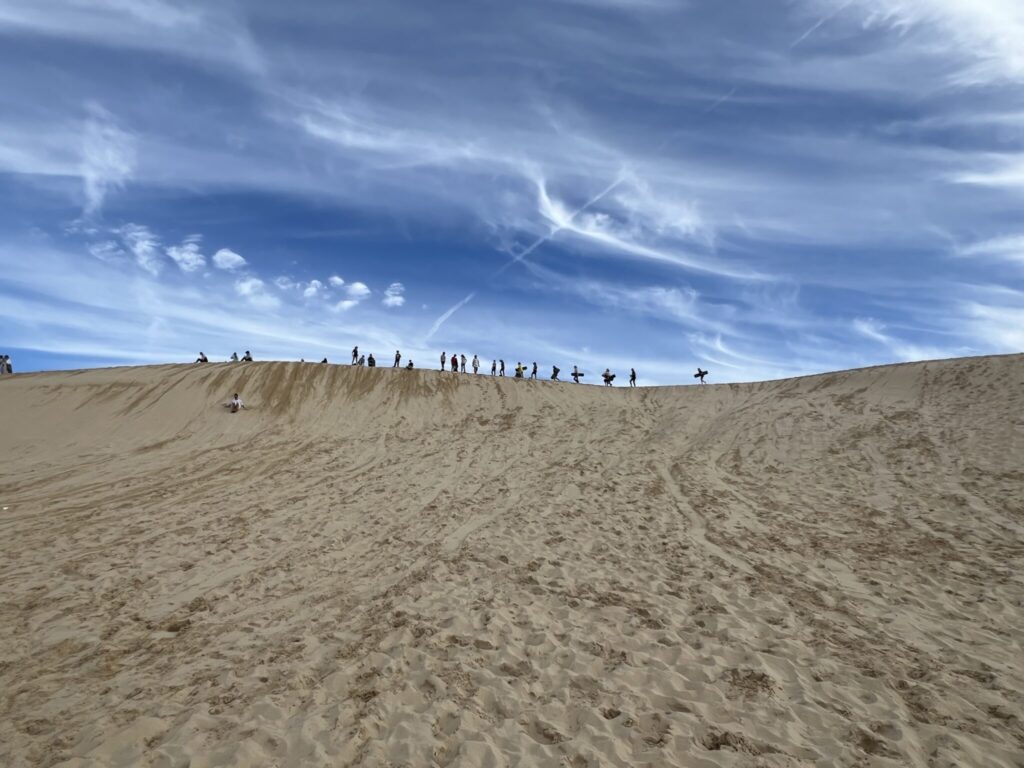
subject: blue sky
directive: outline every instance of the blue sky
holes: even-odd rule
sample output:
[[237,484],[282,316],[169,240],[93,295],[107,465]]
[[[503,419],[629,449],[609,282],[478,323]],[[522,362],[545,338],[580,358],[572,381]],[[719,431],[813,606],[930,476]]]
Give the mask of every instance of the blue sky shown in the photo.
[[194,360],[200,349],[216,361],[249,348],[258,359],[346,360],[353,344],[388,361],[397,347],[420,366],[434,366],[441,350],[591,370],[637,368],[642,383],[687,383],[698,364],[717,382],[772,378],[897,361],[1024,350],[1024,4],[1016,0],[742,0],[720,4],[693,0],[353,1],[0,0],[0,346],[21,370]]

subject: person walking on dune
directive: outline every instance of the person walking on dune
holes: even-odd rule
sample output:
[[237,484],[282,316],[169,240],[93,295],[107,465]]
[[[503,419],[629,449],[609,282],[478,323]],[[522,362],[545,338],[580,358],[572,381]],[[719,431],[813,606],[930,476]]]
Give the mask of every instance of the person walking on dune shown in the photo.
[[504,378],[505,374],[505,364],[504,360],[499,360],[500,365],[499,372],[499,376]]
[[530,379],[535,380],[537,379],[538,366],[536,360],[532,364],[532,369]]
[[461,369],[461,373],[466,373],[466,369],[467,359],[465,355],[461,353],[460,357]]
[[195,362],[196,363],[207,363],[208,359],[206,355],[201,351],[199,354],[199,356]]
[[497,361],[492,359],[491,375],[494,376],[496,375],[497,367]]
[[574,382],[578,384],[581,377],[585,375],[579,371],[578,367],[574,364],[573,370],[571,376],[573,378]]
[[636,387],[636,383],[637,375],[635,369],[631,368],[630,373],[629,383],[630,387]]
[[472,362],[472,366],[474,375],[478,374],[478,370],[480,366],[480,362],[478,357],[475,353]]
[[443,350],[440,357],[440,368],[442,372],[446,370],[446,363],[447,359],[446,354]]
[[353,347],[352,354],[352,359],[351,361],[354,366],[356,364],[359,356],[358,345]]
[[558,376],[561,370],[557,366],[553,366],[552,369],[551,381],[559,381]]
[[400,367],[401,358],[401,354],[399,350],[396,350],[394,359],[394,363],[393,367],[396,368]]
[[708,374],[708,370],[702,370],[698,365],[697,373],[694,374],[694,377],[699,379],[699,384],[705,384],[704,377]]
[[602,375],[605,385],[611,387],[616,376],[615,374],[610,372],[610,369],[606,368],[605,372]]

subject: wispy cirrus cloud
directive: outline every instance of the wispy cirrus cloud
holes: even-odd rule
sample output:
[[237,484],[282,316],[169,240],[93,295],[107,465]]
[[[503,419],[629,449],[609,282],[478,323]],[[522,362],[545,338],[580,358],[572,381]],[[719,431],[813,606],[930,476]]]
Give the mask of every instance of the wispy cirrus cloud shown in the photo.
[[80,173],[83,181],[85,198],[84,213],[88,216],[96,214],[101,208],[108,192],[121,187],[130,177],[136,165],[135,138],[118,126],[110,113],[96,103],[88,106],[88,116],[85,121],[82,136]]

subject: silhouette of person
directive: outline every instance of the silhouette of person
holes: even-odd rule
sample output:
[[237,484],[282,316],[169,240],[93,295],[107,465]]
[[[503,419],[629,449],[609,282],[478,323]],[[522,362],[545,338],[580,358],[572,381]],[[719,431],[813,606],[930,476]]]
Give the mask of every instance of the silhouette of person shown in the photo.
[[352,364],[356,364],[359,356],[358,346],[355,346],[352,351]]
[[250,351],[246,350],[242,358],[242,361],[251,362],[253,361],[252,355],[251,355]]
[[636,387],[636,381],[637,375],[635,369],[631,368],[630,373],[629,383],[630,387]]
[[459,364],[458,355],[454,354],[450,357],[451,368],[451,372],[457,374],[459,371]]
[[538,367],[536,362],[534,361],[532,365],[532,369],[531,373],[530,378],[536,380],[537,376]]
[[410,359],[405,367],[408,370],[412,370],[414,367],[413,361]]
[[708,374],[708,370],[702,370],[699,366],[697,371],[694,375],[694,377],[699,379],[699,384],[705,384],[704,377]]
[[239,358],[237,352],[232,352],[230,359],[233,362],[238,362]]
[[322,359],[321,364],[327,364],[328,362],[328,361],[327,357],[326,357]]
[[478,357],[475,353],[472,362],[473,373],[478,375],[478,370],[480,366],[480,362]]
[[505,374],[505,364],[504,360],[499,360],[500,365],[499,376],[504,378]]
[[613,386],[613,382],[615,378],[615,374],[611,373],[610,369],[606,368],[605,372],[601,375],[604,381],[606,386]]
[[443,350],[440,357],[441,371],[445,371],[446,361],[446,354]]
[[376,363],[375,359],[372,354],[371,352],[368,358],[367,363],[368,367],[376,367]]
[[461,369],[462,374],[466,372],[466,367],[467,359],[465,355],[461,353],[460,357]]
[[581,377],[585,375],[579,371],[577,366],[575,364],[571,376],[573,378],[574,382],[578,384]]
[[396,350],[393,367],[398,368],[400,364],[401,359],[401,355],[400,351]]
[[[206,355],[201,351],[199,354],[199,356],[195,362],[198,363],[207,363],[208,359]],[[6,365],[3,366],[6,368]]]
[[497,361],[492,359],[491,375],[494,376],[496,375],[497,367]]
[[560,370],[557,366],[553,366],[552,371],[551,380],[558,381],[558,377]]

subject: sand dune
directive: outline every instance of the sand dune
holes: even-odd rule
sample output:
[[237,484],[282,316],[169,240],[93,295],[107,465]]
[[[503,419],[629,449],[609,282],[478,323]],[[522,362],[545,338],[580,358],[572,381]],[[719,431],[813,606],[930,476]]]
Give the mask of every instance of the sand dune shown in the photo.
[[[1024,751],[1024,355],[891,366],[762,384],[618,390],[447,374],[285,363],[129,368],[26,375],[0,380],[0,760],[6,766],[850,766],[1022,766]],[[237,390],[253,409],[233,416],[219,405]]]

